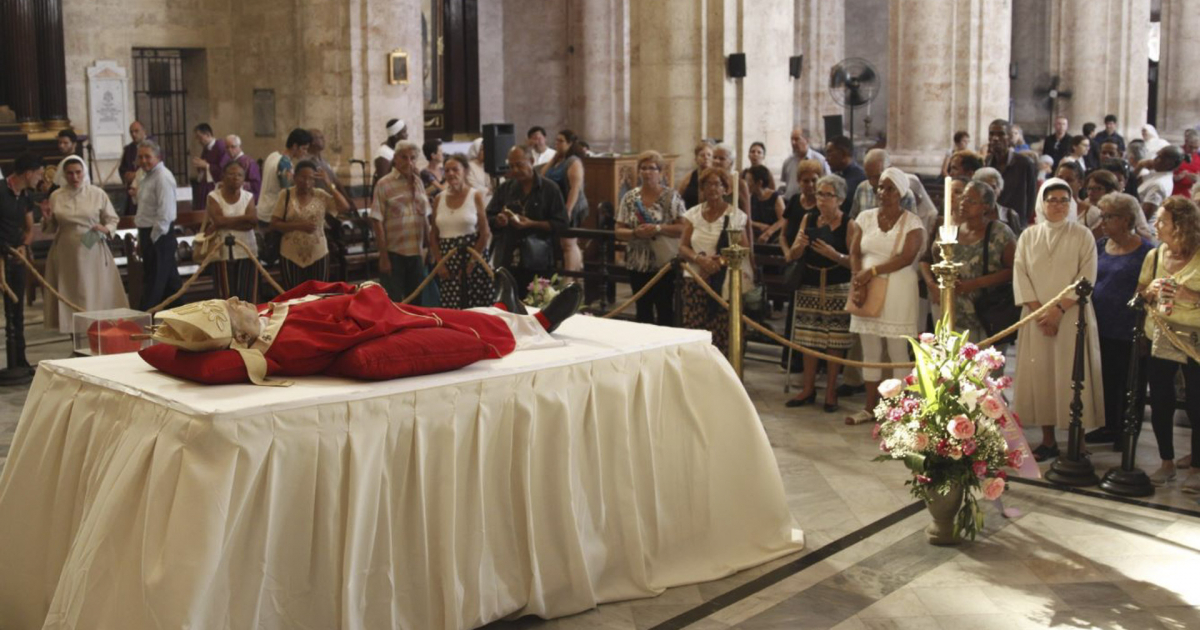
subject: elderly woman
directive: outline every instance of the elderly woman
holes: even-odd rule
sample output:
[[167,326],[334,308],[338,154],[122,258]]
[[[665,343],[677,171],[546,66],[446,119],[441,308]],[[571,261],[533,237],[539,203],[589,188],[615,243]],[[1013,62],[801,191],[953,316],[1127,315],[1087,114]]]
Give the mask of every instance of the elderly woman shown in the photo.
[[[795,291],[791,338],[794,343],[837,356],[844,356],[853,344],[853,337],[850,333],[850,316],[845,309],[850,292],[851,270],[848,241],[849,221],[840,209],[847,193],[845,180],[836,174],[820,177],[816,185],[817,207],[803,214],[798,232],[791,243],[782,242],[787,261],[799,261],[804,267],[800,288]],[[804,359],[804,383],[802,391],[786,405],[792,407],[810,404],[816,397],[817,357],[805,354]],[[838,409],[837,392],[838,364],[829,364],[827,368],[824,411],[830,414]]]
[[[251,303],[257,303],[257,269],[250,257],[258,254],[257,241],[254,234],[254,228],[257,224],[257,212],[253,193],[244,189],[245,171],[238,161],[229,161],[223,168],[221,181],[210,194],[206,210],[206,239],[214,243],[220,253],[216,259],[225,262],[214,266],[218,297],[225,300],[232,296]],[[224,243],[226,236],[232,236],[246,248],[235,246],[232,260],[228,260],[229,252]],[[318,168],[317,173],[324,175]]]
[[768,168],[760,164],[753,166],[746,170],[745,180],[749,185],[751,225],[759,243],[766,243],[788,224],[784,216],[785,204],[780,192],[776,190],[774,179]]
[[[1087,433],[1087,443],[1109,443],[1117,441],[1121,434],[1124,421],[1128,370],[1132,346],[1132,329],[1134,325],[1134,314],[1128,303],[1138,289],[1138,280],[1144,260],[1153,247],[1151,242],[1136,232],[1137,218],[1143,214],[1137,199],[1119,192],[1111,192],[1096,200],[1095,204],[1100,210],[1103,235],[1097,242],[1097,277],[1092,299],[1096,311],[1105,315],[1097,321],[1104,393],[1104,426]],[[1116,180],[1110,173],[1098,172],[1109,176],[1100,180],[1116,191]],[[1143,408],[1144,386],[1140,390],[1138,409]],[[1097,181],[1089,175],[1089,182]]]
[[445,257],[450,257],[439,271],[441,307],[459,310],[493,305],[493,284],[485,269],[466,252],[458,253],[458,247],[471,246],[486,259],[490,256],[487,248],[491,235],[481,192],[467,185],[466,176],[469,169],[469,159],[458,153],[446,159],[444,165],[445,188],[434,204],[430,233],[430,248],[436,265]]
[[681,196],[686,207],[691,208],[699,204],[701,200],[699,184],[699,176],[706,169],[710,167],[713,155],[713,145],[703,139],[693,148],[695,168],[684,178],[678,184],[677,191]]
[[[746,236],[748,217],[725,200],[734,184],[734,179],[727,169],[707,168],[698,178],[704,201],[686,212],[679,250],[680,255],[703,275],[699,279],[692,277],[690,270],[685,272],[683,291],[683,327],[712,331],[713,342],[724,354],[728,353],[728,336],[729,312],[714,301],[699,285],[702,280],[727,299],[729,294],[729,273],[736,272],[728,269],[720,251],[730,244],[729,235],[731,230],[737,232],[739,245],[748,246],[749,242]],[[743,286],[749,286],[750,279],[743,265]]]
[[295,185],[279,197],[271,217],[270,228],[284,233],[280,247],[283,288],[289,290],[308,280],[328,281],[328,248],[324,230],[325,216],[348,211],[349,203],[335,188],[332,195],[315,187],[316,174],[319,170],[314,162],[304,160],[295,165],[294,176]]
[[[635,293],[641,290],[661,268],[675,258],[679,250],[679,238],[684,232],[683,216],[686,210],[681,197],[675,190],[663,185],[664,158],[657,151],[646,151],[638,156],[638,169],[641,185],[625,194],[616,215],[616,238],[626,242],[626,266],[629,272],[631,288]],[[638,322],[669,326],[674,325],[674,297],[675,271],[669,271],[636,302],[636,318]]]
[[[544,166],[541,174],[559,187],[567,211],[569,228],[579,228],[589,211],[588,201],[584,192],[584,167],[582,159],[586,154],[576,134],[570,130],[562,130],[555,136],[555,157]],[[576,237],[560,238],[563,255],[563,268],[568,271],[582,271],[584,259]]]
[[[998,220],[1003,222],[1018,237],[1025,227],[1025,223],[1021,216],[1013,209],[1002,205],[997,202],[993,207],[986,209],[985,216],[990,220]],[[1004,189],[1003,177],[998,170],[992,167],[985,167],[976,171],[971,180],[985,183],[992,187],[997,199]]]
[[[1186,332],[1200,330],[1200,210],[1194,202],[1182,197],[1169,197],[1156,215],[1157,233],[1163,244],[1145,258],[1139,279],[1139,288],[1150,304],[1167,323],[1188,344],[1194,338]],[[1175,347],[1158,331],[1154,318],[1147,316],[1147,336],[1152,340],[1151,355],[1147,363],[1147,378],[1150,390],[1151,420],[1162,462],[1161,468],[1150,476],[1151,482],[1162,486],[1176,477],[1173,438],[1173,419],[1176,403],[1175,376],[1182,367],[1188,416],[1194,421],[1200,417],[1200,364]],[[1185,493],[1200,493],[1200,468],[1193,466],[1190,475],[1180,487]],[[1200,431],[1193,428],[1191,436],[1191,455],[1182,459],[1193,459],[1200,450]]]
[[[1095,283],[1097,259],[1095,240],[1090,231],[1078,221],[1074,192],[1065,181],[1053,177],[1043,185],[1036,199],[1037,222],[1024,232],[1018,242],[1014,267],[1014,294],[1016,302],[1024,306],[1023,317],[1048,304],[1066,287],[1082,279]],[[1072,376],[1076,339],[1074,324],[1079,316],[1076,296],[1072,293],[1059,300],[1031,326],[1023,327],[1018,336],[1015,409],[1026,426],[1042,426],[1043,442],[1032,452],[1039,462],[1059,455],[1055,427],[1066,429],[1071,417]],[[1099,349],[1093,306],[1089,301],[1084,314],[1087,322],[1083,388],[1083,424],[1090,427],[1100,424],[1103,411]]]
[[[961,197],[955,207],[955,219],[959,229],[954,261],[963,263],[955,290],[955,329],[969,333],[969,339],[974,342],[982,341],[989,333],[975,305],[985,291],[1003,290],[1010,298],[1017,238],[1002,221],[987,217],[987,210],[995,206],[995,192],[987,183],[972,181],[966,184]],[[940,250],[934,250],[934,260],[940,260]]]
[[[855,314],[851,316],[850,331],[860,335],[864,361],[874,363],[883,362],[885,344],[890,362],[908,361],[908,337],[917,336],[919,312],[918,274],[913,264],[920,254],[925,238],[924,229],[918,217],[902,208],[901,202],[909,193],[908,175],[896,167],[888,167],[881,175],[878,195],[879,207],[861,212],[850,228],[850,252],[853,276],[850,303],[860,307],[866,303],[871,286],[879,287],[871,280],[879,276],[887,278],[881,312],[877,314]],[[879,399],[878,386],[883,374],[879,368],[862,368],[867,394],[865,409],[845,418],[848,425],[870,421]]]
[[[52,193],[43,220],[43,233],[55,235],[46,260],[46,279],[65,298],[89,311],[125,308],[129,306],[118,269],[106,240],[118,226],[118,217],[104,190],[89,183],[83,160],[77,156],[67,156],[61,166],[65,185]],[[44,307],[46,329],[72,333],[73,311],[46,291]]]

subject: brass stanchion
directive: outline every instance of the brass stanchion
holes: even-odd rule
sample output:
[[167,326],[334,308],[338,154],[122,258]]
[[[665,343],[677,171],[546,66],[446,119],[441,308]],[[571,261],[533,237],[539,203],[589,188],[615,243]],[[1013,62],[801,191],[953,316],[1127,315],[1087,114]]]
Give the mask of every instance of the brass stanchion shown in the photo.
[[1146,386],[1142,379],[1141,371],[1143,364],[1140,347],[1144,338],[1145,300],[1139,293],[1129,304],[1134,313],[1133,339],[1126,386],[1126,404],[1124,412],[1124,427],[1121,439],[1122,460],[1120,466],[1111,468],[1104,476],[1100,484],[1101,489],[1112,494],[1130,497],[1142,497],[1154,495],[1155,489],[1147,474],[1136,466],[1135,460],[1137,443],[1144,417],[1144,400],[1142,396]]
[[743,370],[742,281],[741,273],[742,263],[749,250],[739,244],[744,231],[731,229],[727,232],[731,245],[720,252],[727,260],[727,276],[729,280],[729,336],[728,357],[731,365],[740,380],[743,376]]
[[1084,431],[1081,419],[1083,408],[1082,399],[1085,355],[1087,340],[1087,325],[1085,315],[1088,298],[1092,292],[1092,286],[1088,280],[1082,279],[1076,287],[1078,314],[1074,362],[1072,375],[1073,383],[1073,397],[1070,407],[1071,418],[1069,432],[1067,454],[1056,459],[1045,477],[1055,483],[1073,486],[1095,486],[1099,481],[1089,457],[1084,452]]

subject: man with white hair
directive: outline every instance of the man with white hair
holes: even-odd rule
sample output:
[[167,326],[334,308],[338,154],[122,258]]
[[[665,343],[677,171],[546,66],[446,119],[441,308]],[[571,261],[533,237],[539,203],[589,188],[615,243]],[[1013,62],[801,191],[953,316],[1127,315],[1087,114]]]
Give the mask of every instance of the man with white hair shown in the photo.
[[786,159],[782,167],[780,185],[784,188],[783,195],[786,202],[791,200],[800,191],[796,173],[797,167],[800,161],[807,159],[815,160],[821,163],[826,174],[830,174],[831,172],[825,156],[810,147],[806,131],[800,128],[795,128],[791,135],[791,143],[793,154]]
[[866,174],[867,179],[860,183],[854,192],[849,218],[853,220],[864,210],[877,207],[877,198],[876,193],[882,171],[891,166],[890,155],[885,149],[876,148],[868,151],[864,158],[862,166]]
[[220,166],[222,172],[228,163],[235,161],[242,166],[245,176],[243,188],[253,194],[255,203],[258,203],[262,182],[261,172],[256,161],[245,153],[242,148],[242,142],[239,136],[230,134],[225,139],[227,154]]
[[380,251],[379,266],[381,283],[393,301],[401,301],[424,281],[427,271],[424,263],[425,245],[429,231],[428,216],[432,211],[415,163],[422,150],[414,143],[401,139],[394,147],[393,169],[376,183],[370,213],[371,224]]

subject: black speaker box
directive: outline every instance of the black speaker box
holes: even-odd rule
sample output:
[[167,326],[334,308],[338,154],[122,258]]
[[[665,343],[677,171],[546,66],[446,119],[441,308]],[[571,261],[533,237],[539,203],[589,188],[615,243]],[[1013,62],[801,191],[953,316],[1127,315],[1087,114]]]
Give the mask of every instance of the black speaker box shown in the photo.
[[727,62],[727,74],[729,78],[744,78],[746,75],[746,58],[744,53],[733,53],[729,55]]
[[803,55],[789,57],[789,73],[792,78],[798,79],[801,78]]
[[844,135],[843,130],[843,115],[826,115],[824,118],[824,137],[826,142],[836,137]]
[[515,144],[514,124],[510,123],[483,124],[482,130],[484,153],[484,168],[487,173],[494,176],[499,176],[507,171],[507,155]]

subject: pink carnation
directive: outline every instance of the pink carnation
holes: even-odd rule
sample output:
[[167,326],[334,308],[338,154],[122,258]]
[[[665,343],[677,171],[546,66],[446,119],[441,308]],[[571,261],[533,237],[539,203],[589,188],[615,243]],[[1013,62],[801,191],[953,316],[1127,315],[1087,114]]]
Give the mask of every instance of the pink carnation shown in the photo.
[[911,373],[904,377],[904,382],[906,386],[913,386],[916,382],[916,377],[915,373]]
[[1007,466],[1014,468],[1020,468],[1025,462],[1026,457],[1024,450],[1019,449],[1008,452],[1007,456]]
[[1005,359],[1004,355],[994,348],[989,348],[978,353],[975,358],[976,362],[991,371],[1003,367],[1005,363]]
[[960,349],[960,356],[967,360],[973,360],[979,352],[979,348],[973,343],[967,343]]
[[995,477],[985,481],[982,488],[985,499],[990,500],[997,500],[1005,490],[1006,483],[1004,479],[1000,477]]
[[951,435],[960,440],[972,437],[975,433],[975,424],[965,415],[960,414],[952,418],[947,428]]
[[987,466],[986,462],[981,461],[977,461],[973,463],[972,468],[973,473],[978,477],[981,478],[985,477],[987,472]]
[[964,455],[969,456],[973,454],[977,449],[977,444],[975,440],[971,439],[968,439],[963,441],[962,447],[962,451]]
[[888,411],[887,416],[888,420],[895,422],[899,422],[903,420],[904,416],[904,411],[899,408],[893,408]]
[[913,398],[906,398],[902,403],[902,408],[906,414],[912,414],[918,412],[921,405],[919,401]]
[[992,395],[988,395],[981,401],[981,407],[983,412],[988,418],[995,419],[1002,417],[1005,411],[1003,403],[999,399]]
[[950,452],[950,448],[948,440],[943,439],[938,442],[935,449],[936,453],[940,456],[948,456]]
[[881,396],[885,398],[893,398],[900,394],[904,389],[904,385],[899,379],[889,379],[882,382],[878,387],[878,391]]

